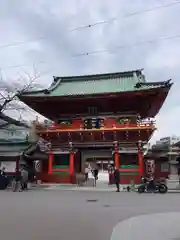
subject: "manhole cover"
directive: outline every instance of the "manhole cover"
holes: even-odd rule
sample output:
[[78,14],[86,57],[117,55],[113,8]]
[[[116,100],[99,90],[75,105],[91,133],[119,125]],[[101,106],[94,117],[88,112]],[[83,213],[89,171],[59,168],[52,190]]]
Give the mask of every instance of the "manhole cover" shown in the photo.
[[97,202],[99,200],[95,199],[89,199],[85,201],[89,202]]
[[103,207],[110,207],[110,205],[103,205]]

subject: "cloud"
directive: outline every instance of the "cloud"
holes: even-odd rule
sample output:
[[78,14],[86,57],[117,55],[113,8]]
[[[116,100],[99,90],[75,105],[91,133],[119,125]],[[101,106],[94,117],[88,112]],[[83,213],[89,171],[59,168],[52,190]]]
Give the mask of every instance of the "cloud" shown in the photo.
[[[145,68],[145,74],[149,81],[155,81],[166,80],[172,77],[175,84],[157,118],[158,131],[153,138],[154,140],[162,136],[174,134],[180,135],[177,125],[180,119],[179,102],[179,91],[180,39],[162,41],[131,47],[117,49],[115,46],[127,44],[131,45],[140,42],[158,38],[176,35],[180,34],[178,21],[180,21],[180,4],[154,11],[146,12],[129,17],[126,17],[128,14],[171,2],[168,0],[154,0],[148,1],[140,0],[136,1],[130,0],[125,1],[91,0],[54,0],[50,1],[46,0],[32,1],[28,0],[20,1],[2,0],[0,3],[0,23],[1,33],[0,46],[11,42],[24,41],[31,39],[37,39],[37,41],[5,48],[0,48],[0,67],[4,79],[10,81],[16,79],[19,75],[24,76],[26,72],[30,75],[34,75],[34,66],[43,75],[38,79],[38,83],[46,86],[51,83],[53,75],[74,75],[114,71],[121,71],[139,68]],[[117,16],[117,20],[105,24],[101,24],[91,27],[71,32],[70,30],[116,17]],[[108,49],[111,51],[82,57],[72,57],[76,54],[89,52],[101,49]],[[8,67],[14,65],[26,65],[19,67]],[[44,37],[44,39],[38,40],[39,37]]]

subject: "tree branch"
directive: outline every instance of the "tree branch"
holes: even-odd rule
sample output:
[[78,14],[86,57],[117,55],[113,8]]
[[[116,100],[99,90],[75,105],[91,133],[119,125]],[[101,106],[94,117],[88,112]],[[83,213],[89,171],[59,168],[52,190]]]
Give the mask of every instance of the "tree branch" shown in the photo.
[[[22,111],[25,111],[34,115],[34,112],[29,109],[23,103],[22,105],[17,96],[22,94],[26,91],[43,87],[35,83],[35,82],[41,75],[42,74],[38,73],[34,67],[34,76],[32,77],[27,73],[25,73],[26,77],[20,76],[14,82],[13,80],[7,81],[3,80],[2,74],[0,70],[0,120],[4,120],[0,124],[0,128],[5,127],[10,124],[16,125],[17,126],[21,126],[28,127],[28,125],[22,122],[22,115],[23,117]],[[12,111],[17,109],[20,115],[20,118],[17,120],[6,115],[4,112],[9,110],[12,114],[11,110]],[[23,82],[24,86],[21,86]]]
[[[29,127],[27,124],[23,123],[8,116],[3,113],[0,113],[0,119],[1,119],[6,122],[8,123],[6,124],[13,124],[17,126],[20,126]],[[2,126],[3,125],[0,125],[1,128]],[[4,122],[3,126],[4,124],[5,124]]]
[[[41,76],[40,74],[33,77],[31,77],[27,72],[26,74],[30,80],[29,83],[24,86],[20,91],[16,91],[12,96],[8,95],[10,96],[6,97],[5,98],[4,94],[0,93],[0,94],[4,100],[4,101],[0,106],[0,112],[2,112],[5,107],[11,102],[16,99],[17,95],[20,95],[24,93],[24,92],[29,90],[33,88],[33,83]],[[22,80],[22,76],[20,79]]]

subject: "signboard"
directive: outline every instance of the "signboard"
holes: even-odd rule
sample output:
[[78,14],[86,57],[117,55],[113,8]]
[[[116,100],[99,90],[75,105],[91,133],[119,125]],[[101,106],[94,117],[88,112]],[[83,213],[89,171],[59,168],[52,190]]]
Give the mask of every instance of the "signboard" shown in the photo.
[[9,173],[17,171],[16,170],[16,162],[14,161],[4,161],[6,162],[1,162],[0,165],[1,170],[3,167],[5,168],[5,172]]
[[146,163],[146,171],[148,176],[153,176],[155,172],[155,161],[153,160],[147,160]]

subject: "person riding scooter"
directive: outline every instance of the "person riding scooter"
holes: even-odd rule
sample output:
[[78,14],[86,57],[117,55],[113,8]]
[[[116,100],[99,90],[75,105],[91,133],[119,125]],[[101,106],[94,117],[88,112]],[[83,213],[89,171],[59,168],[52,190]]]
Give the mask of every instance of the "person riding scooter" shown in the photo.
[[168,188],[165,183],[161,181],[162,182],[155,182],[154,178],[151,176],[147,177],[141,177],[141,178],[143,182],[143,184],[141,184],[138,188],[138,192],[141,193],[147,192],[151,192],[158,193],[156,192],[162,193],[166,193],[168,190]]
[[154,179],[151,175],[148,179],[148,189],[151,191],[155,191],[155,184]]
[[0,171],[0,190],[3,190],[7,188],[9,181],[8,183],[8,179],[5,172],[5,168],[3,167]]
[[153,176],[148,176],[150,177],[141,177],[141,178],[143,182],[147,187],[148,192],[149,191],[153,191],[151,192],[155,191],[155,182]]

